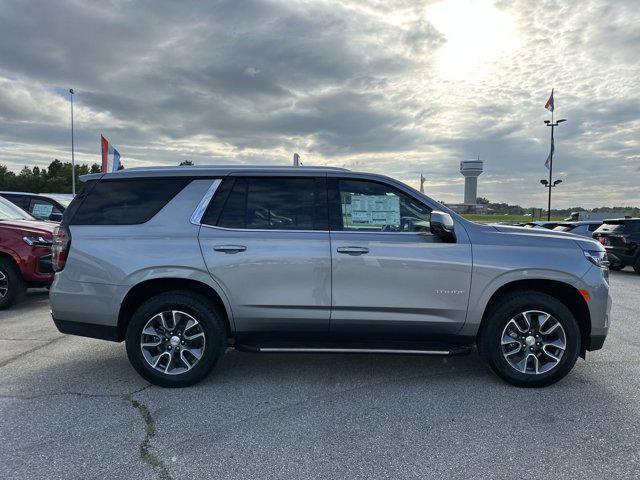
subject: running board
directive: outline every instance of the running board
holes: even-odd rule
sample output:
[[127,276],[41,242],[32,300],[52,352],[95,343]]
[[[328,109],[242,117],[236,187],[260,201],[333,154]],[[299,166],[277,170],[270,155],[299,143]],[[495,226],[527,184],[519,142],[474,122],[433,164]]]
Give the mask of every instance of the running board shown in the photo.
[[319,353],[342,354],[389,354],[412,355],[424,355],[445,356],[464,355],[471,352],[471,347],[467,346],[453,345],[431,346],[423,348],[414,345],[405,347],[401,346],[390,348],[387,346],[342,346],[338,345],[334,346],[317,346],[267,345],[235,344],[235,349],[246,352],[263,353]]

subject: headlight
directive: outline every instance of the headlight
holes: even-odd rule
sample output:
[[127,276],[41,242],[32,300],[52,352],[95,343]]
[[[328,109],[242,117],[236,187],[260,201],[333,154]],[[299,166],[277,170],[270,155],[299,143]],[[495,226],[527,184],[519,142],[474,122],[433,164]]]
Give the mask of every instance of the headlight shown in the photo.
[[601,268],[608,268],[609,263],[606,251],[594,250],[584,250],[583,252],[586,258],[592,263],[597,266]]
[[22,238],[24,242],[31,246],[47,247],[51,247],[52,243],[52,238],[47,238],[40,236],[26,236]]

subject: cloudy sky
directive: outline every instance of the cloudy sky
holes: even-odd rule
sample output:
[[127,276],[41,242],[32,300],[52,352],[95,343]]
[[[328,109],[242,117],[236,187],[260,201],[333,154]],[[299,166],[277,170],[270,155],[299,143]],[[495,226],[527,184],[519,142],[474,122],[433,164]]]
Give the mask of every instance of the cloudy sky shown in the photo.
[[486,169],[479,182],[479,195],[498,201],[544,207],[545,192],[538,182],[548,174],[543,164],[549,149],[549,129],[542,121],[550,116],[543,106],[553,86],[556,94],[556,118],[568,118],[556,132],[556,170],[563,183],[556,191],[557,206],[640,205],[640,8],[637,1],[538,1],[402,0],[282,1],[265,0],[193,1],[0,1],[0,162],[17,171],[25,165],[46,165],[53,159],[70,160],[69,86],[75,89],[76,160],[93,163],[99,160],[99,140],[101,132],[120,150],[125,166],[174,165],[188,158],[198,164],[243,163],[290,164],[293,152],[299,152],[306,165],[332,165],[387,174],[417,186],[421,171],[427,177],[426,190],[434,198],[451,202],[462,201],[463,180],[458,171],[460,160],[481,157]]

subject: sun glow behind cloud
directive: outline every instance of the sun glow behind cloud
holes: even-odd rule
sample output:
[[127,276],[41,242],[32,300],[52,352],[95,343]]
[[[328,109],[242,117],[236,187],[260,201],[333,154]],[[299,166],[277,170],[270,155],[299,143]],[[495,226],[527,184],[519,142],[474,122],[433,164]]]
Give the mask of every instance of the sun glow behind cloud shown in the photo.
[[514,20],[509,13],[499,10],[489,0],[445,0],[429,6],[426,10],[426,17],[446,39],[446,43],[439,51],[436,57],[436,65],[441,75],[454,80],[472,81],[476,78],[490,74],[494,63],[516,50],[520,46],[520,41]]

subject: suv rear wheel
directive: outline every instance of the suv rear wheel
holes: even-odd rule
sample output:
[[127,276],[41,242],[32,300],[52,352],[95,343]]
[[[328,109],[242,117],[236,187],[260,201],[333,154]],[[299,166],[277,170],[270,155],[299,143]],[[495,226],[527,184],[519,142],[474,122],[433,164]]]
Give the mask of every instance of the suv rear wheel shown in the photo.
[[554,383],[563,378],[573,367],[579,354],[581,337],[579,328],[571,312],[562,302],[551,296],[540,292],[529,291],[508,294],[502,299],[497,307],[491,312],[479,339],[480,351],[496,374],[513,385],[524,387],[543,387]]
[[4,309],[7,308],[22,297],[26,291],[27,284],[22,277],[17,266],[13,261],[6,258],[0,258],[0,309]]
[[174,291],[160,294],[143,303],[136,311],[132,317],[126,332],[126,350],[131,363],[138,373],[151,383],[165,387],[183,387],[192,385],[200,381],[209,373],[226,349],[226,336],[222,317],[214,305],[201,296],[190,292]]

